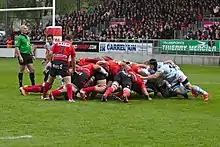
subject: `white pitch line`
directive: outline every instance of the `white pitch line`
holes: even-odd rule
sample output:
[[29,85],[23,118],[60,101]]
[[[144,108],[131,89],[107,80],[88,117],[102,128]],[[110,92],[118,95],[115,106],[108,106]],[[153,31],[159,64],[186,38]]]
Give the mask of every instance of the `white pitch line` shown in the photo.
[[32,138],[32,136],[30,135],[26,135],[22,136],[12,136],[4,137],[0,137],[0,140],[12,140],[19,139]]

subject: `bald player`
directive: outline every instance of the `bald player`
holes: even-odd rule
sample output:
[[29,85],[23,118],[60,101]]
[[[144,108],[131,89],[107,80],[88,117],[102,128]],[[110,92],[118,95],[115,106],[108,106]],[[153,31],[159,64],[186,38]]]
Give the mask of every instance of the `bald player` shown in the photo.
[[30,80],[32,85],[35,85],[35,78],[33,62],[33,56],[34,58],[33,50],[33,46],[31,45],[29,36],[27,35],[28,31],[28,27],[25,25],[21,25],[20,29],[21,33],[16,39],[15,45],[16,45],[15,51],[18,57],[19,64],[20,66],[18,76],[19,82],[19,86],[21,89],[23,80],[23,74],[25,70],[26,65],[30,73],[29,74]]

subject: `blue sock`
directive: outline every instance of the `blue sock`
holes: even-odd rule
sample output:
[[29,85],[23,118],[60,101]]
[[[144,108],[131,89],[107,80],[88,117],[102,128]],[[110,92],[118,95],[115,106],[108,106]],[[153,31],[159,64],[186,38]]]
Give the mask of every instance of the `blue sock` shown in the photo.
[[192,85],[194,92],[196,92],[200,94],[204,94],[208,93],[199,87],[194,85],[193,87]]

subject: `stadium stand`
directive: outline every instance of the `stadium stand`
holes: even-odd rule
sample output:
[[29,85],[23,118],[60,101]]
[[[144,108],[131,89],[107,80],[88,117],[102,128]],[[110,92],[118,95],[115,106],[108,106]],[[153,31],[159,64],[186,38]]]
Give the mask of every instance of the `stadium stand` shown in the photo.
[[[116,39],[176,39],[182,38],[191,39],[219,39],[220,28],[218,24],[205,29],[201,29],[201,22],[204,16],[216,17],[219,16],[219,3],[215,0],[196,0],[192,1],[186,0],[115,0],[105,0],[102,5],[90,10],[78,12],[75,11],[71,13],[63,15],[57,20],[57,25],[61,25],[63,28],[63,35],[70,34],[74,35],[75,40],[102,41],[113,41]],[[33,28],[31,35],[31,39],[40,41],[45,40],[44,30],[41,26]],[[48,25],[50,25],[50,21]]]

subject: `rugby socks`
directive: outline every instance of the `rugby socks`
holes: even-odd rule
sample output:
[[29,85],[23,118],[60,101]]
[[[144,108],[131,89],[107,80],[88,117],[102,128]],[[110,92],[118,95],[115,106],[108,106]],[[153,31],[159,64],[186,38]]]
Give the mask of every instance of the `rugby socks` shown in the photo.
[[126,88],[124,88],[123,91],[123,97],[129,97],[130,95],[130,89]]
[[67,94],[69,100],[72,100],[73,99],[72,90],[72,84],[66,84]]
[[32,85],[35,85],[35,74],[34,73],[30,73],[29,75],[31,82]]
[[82,91],[86,92],[84,93],[89,93],[95,91],[95,86],[91,86],[93,87],[82,88]]
[[34,93],[38,92],[41,92],[42,90],[41,91],[42,85],[40,84],[37,85],[25,87],[23,89],[27,92],[36,92]]
[[121,97],[123,95],[123,91],[120,91],[115,94],[114,95],[114,96],[119,97]]
[[194,92],[196,92],[200,94],[206,94],[208,93],[199,87],[194,85],[192,87]]
[[51,88],[50,84],[47,82],[45,82],[43,93],[43,97],[46,98],[47,91]]
[[23,79],[23,73],[18,73],[19,85],[21,88],[23,84],[22,85]]
[[53,90],[51,93],[52,96],[55,97],[61,96],[61,94],[60,90]]
[[110,87],[108,88],[107,88],[106,92],[104,94],[105,97],[107,97],[116,90],[113,89],[115,88]]

